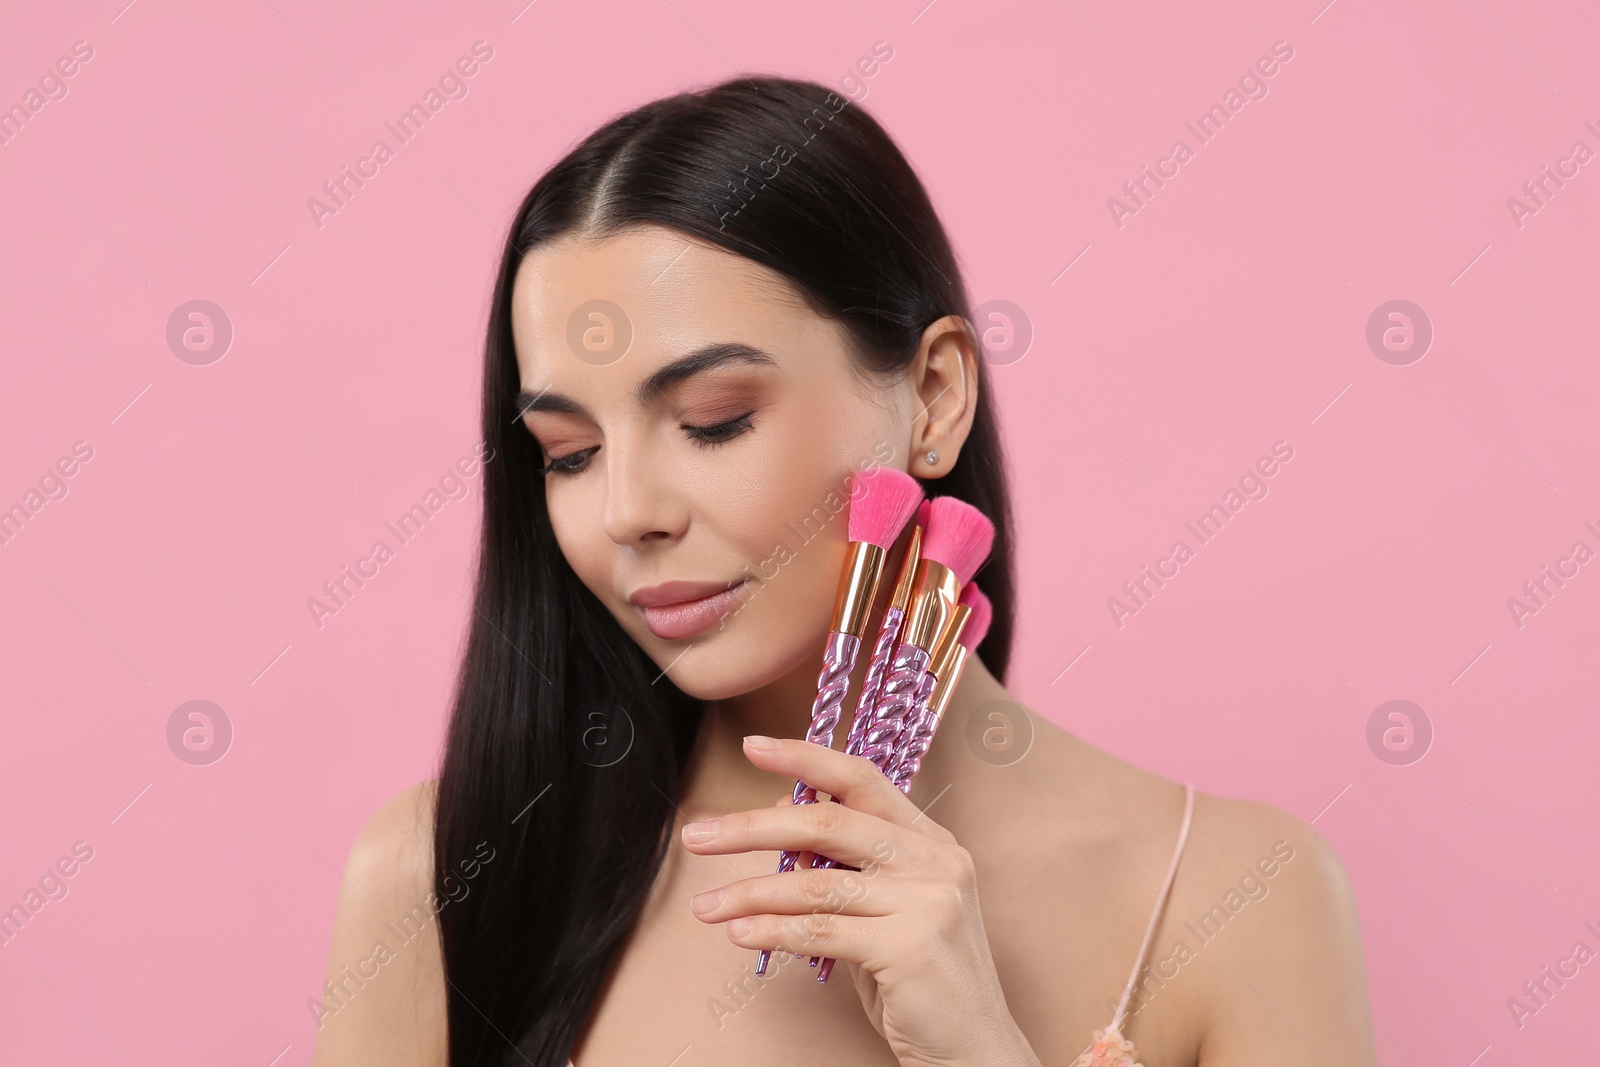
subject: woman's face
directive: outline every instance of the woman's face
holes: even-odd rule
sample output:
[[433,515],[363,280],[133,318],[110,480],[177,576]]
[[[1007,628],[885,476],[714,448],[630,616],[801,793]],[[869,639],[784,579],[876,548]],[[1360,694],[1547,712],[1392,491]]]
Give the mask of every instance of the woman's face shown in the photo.
[[872,383],[853,369],[843,327],[813,311],[786,279],[749,260],[652,225],[602,239],[567,236],[529,253],[513,282],[512,324],[523,393],[519,406],[548,466],[542,487],[558,543],[575,572],[662,670],[685,692],[702,699],[725,699],[772,683],[818,654],[827,631],[848,535],[850,475],[872,465],[905,469],[917,407],[907,383]]

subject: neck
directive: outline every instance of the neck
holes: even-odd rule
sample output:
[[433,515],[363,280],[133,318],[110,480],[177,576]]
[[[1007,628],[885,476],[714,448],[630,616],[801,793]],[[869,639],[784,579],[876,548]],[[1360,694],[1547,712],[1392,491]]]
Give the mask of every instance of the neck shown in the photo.
[[[708,702],[681,791],[680,806],[691,820],[773,805],[779,796],[791,793],[794,779],[785,779],[755,768],[744,755],[742,738],[755,733],[780,738],[804,737],[809,726],[821,661],[820,652],[773,683],[758,690],[732,698]],[[836,747],[840,747],[849,725],[847,717],[836,734]],[[852,703],[847,699],[847,716]]]

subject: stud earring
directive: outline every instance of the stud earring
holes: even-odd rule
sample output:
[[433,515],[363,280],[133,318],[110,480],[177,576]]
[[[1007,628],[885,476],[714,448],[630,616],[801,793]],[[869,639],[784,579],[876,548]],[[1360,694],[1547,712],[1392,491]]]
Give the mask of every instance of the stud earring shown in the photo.
[[933,450],[929,450],[926,454],[925,459],[926,463],[930,466],[936,466],[939,462],[939,454]]

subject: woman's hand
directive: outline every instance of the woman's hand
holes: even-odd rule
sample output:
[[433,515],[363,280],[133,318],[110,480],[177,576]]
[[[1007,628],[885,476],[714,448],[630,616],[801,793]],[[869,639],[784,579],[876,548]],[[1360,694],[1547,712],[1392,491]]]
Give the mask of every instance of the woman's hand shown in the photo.
[[683,828],[685,848],[702,855],[790,850],[827,856],[860,871],[802,869],[739,881],[694,897],[690,904],[701,922],[726,923],[729,939],[741,947],[837,958],[861,997],[864,1009],[903,1067],[972,1067],[989,1064],[1022,1067],[1040,1064],[1006,1007],[983,925],[972,858],[951,833],[928,818],[867,760],[804,741],[746,737],[745,754],[759,768],[803,781],[842,801],[744,811]]

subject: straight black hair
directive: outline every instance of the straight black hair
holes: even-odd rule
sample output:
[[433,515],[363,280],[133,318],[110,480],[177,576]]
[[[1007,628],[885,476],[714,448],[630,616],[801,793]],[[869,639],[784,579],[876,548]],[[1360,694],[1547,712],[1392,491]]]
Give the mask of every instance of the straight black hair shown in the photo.
[[[970,320],[968,299],[949,241],[920,181],[886,131],[858,106],[812,82],[756,76],[664,98],[617,117],[588,136],[537,181],[516,213],[495,283],[486,337],[481,430],[495,457],[484,467],[484,513],[471,620],[439,777],[434,834],[434,884],[442,896],[454,863],[486,841],[497,850],[463,898],[439,913],[451,1067],[509,1064],[564,1067],[666,854],[681,774],[700,725],[704,707],[664,677],[568,565],[553,534],[539,473],[542,457],[516,406],[520,384],[511,328],[511,297],[516,270],[531,248],[575,231],[599,236],[650,223],[749,258],[790,279],[819,312],[843,322],[863,370],[889,375],[909,367],[926,327],[947,314]],[[1011,523],[1000,436],[981,359],[976,417],[953,469],[926,488],[966,500],[994,520],[996,540],[979,582],[994,605],[994,621],[977,654],[1003,681],[1011,652],[1014,600]]]

